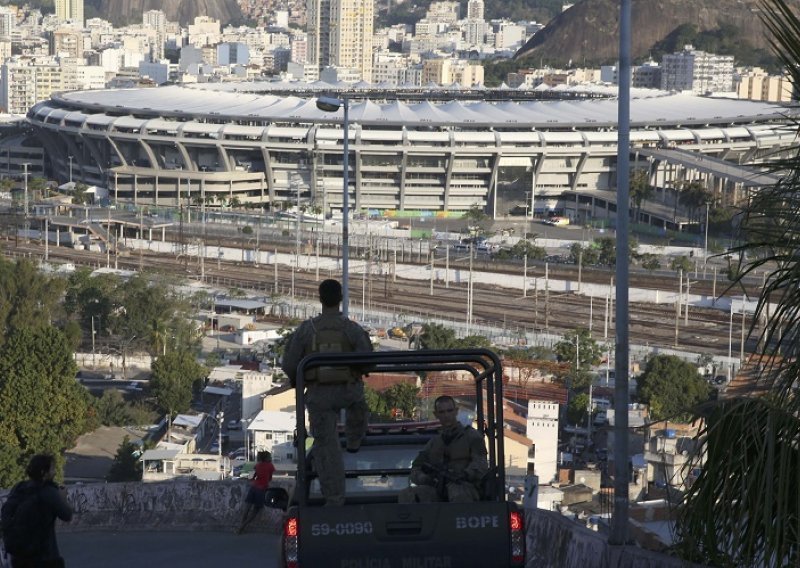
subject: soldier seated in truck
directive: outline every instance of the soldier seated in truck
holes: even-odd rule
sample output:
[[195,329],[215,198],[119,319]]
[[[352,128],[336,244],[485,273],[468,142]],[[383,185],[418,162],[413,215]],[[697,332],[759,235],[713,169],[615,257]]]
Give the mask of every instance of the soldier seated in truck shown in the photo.
[[431,438],[412,464],[410,480],[414,485],[403,490],[398,497],[399,503],[443,502],[472,502],[481,500],[481,484],[488,470],[487,452],[483,437],[479,432],[469,426],[463,426],[458,422],[456,404],[453,398],[445,395],[437,398],[434,404],[434,413],[442,426],[438,435]]

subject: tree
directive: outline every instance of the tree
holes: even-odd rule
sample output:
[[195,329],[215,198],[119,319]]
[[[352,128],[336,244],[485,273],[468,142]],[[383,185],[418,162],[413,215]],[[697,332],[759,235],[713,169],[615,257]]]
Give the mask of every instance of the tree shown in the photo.
[[20,329],[10,336],[0,350],[0,487],[9,487],[14,483],[26,478],[24,468],[32,454],[46,452],[56,456],[60,466],[61,456],[66,449],[73,447],[78,437],[93,426],[94,410],[88,393],[75,379],[77,368],[64,335],[54,327],[41,327],[30,329]]
[[673,258],[670,262],[670,269],[678,272],[680,269],[685,274],[689,272],[692,268],[690,260],[687,256],[681,256]]
[[123,440],[118,449],[111,467],[106,479],[110,482],[121,482],[140,481],[142,478],[142,465],[139,460],[140,452],[139,446],[130,441],[130,437],[126,435]]
[[521,239],[509,249],[502,249],[497,253],[496,257],[501,259],[508,258],[521,259],[527,256],[528,260],[542,260],[546,258],[547,253],[545,248],[535,245],[531,240]]
[[583,266],[599,264],[599,252],[597,248],[593,246],[584,246],[579,242],[575,242],[570,245],[570,259],[575,264],[581,263]]
[[[586,328],[581,328],[564,333],[562,340],[555,345],[554,352],[560,361],[567,361],[573,364],[578,368],[585,369],[591,366],[600,363],[603,352],[602,347],[591,337],[591,333]],[[580,359],[576,365],[576,355]]]
[[389,418],[390,409],[387,406],[386,400],[375,390],[365,385],[364,391],[365,395],[365,401],[371,414],[371,420],[385,420]]
[[457,339],[454,330],[446,327],[440,324],[430,323],[423,324],[423,327],[420,336],[420,344],[422,349],[436,350],[443,349],[453,349],[457,344]]
[[652,271],[657,270],[661,268],[661,263],[658,255],[651,253],[646,253],[641,256],[641,262],[642,266],[645,270]]
[[566,378],[570,393],[578,393],[588,389],[593,379],[593,375],[590,370],[590,366],[598,364],[601,360],[602,349],[592,337],[590,332],[584,328],[564,333],[563,340],[556,344],[554,348],[556,355],[560,361],[567,361],[571,363],[572,367]]
[[648,360],[644,372],[638,379],[638,394],[640,399],[649,405],[651,417],[655,420],[673,420],[683,422],[691,420],[692,412],[696,405],[707,400],[710,392],[710,388],[705,380],[699,374],[696,366],[673,355],[656,355]]
[[647,171],[642,169],[636,169],[631,173],[629,186],[630,198],[636,209],[637,213],[635,217],[637,221],[641,221],[641,215],[642,203],[650,199],[653,195],[655,190],[652,185],[650,185]]
[[[800,258],[796,253],[800,239],[800,155],[794,152],[772,164],[781,179],[776,184],[753,193],[743,210],[740,231],[745,243],[735,249],[743,258],[741,269],[736,271],[734,285],[742,285],[744,279],[766,271],[765,285],[761,288],[753,322],[765,322],[764,327],[752,325],[750,332],[759,346],[759,365],[754,369],[759,389],[711,405],[703,414],[707,424],[699,434],[693,458],[698,464],[703,460],[701,473],[688,490],[676,524],[677,549],[688,560],[716,566],[796,566],[800,564],[800,538],[798,534],[800,503],[797,498],[800,456],[800,398],[797,387],[800,377],[800,273]],[[800,85],[800,22],[793,3],[782,0],[765,0],[760,15],[771,35],[770,41],[793,85]]]
[[43,274],[38,269],[30,260],[22,260],[15,262],[0,258],[0,347],[16,330],[49,327],[52,321],[64,316],[59,302],[64,290],[64,280]]
[[589,402],[589,395],[585,391],[572,397],[567,408],[567,419],[570,424],[585,424],[588,412]]
[[484,235],[486,231],[485,225],[489,218],[489,217],[480,206],[475,205],[464,213],[463,217],[468,223],[469,232],[474,236]]
[[150,388],[159,406],[171,416],[189,409],[192,397],[192,386],[206,377],[208,372],[206,367],[197,363],[192,354],[185,350],[168,352],[163,356],[156,359],[152,365],[152,377],[150,383]]
[[471,335],[460,339],[457,339],[454,348],[459,349],[492,348],[492,343],[487,337],[479,335]]
[[417,405],[419,392],[419,388],[414,385],[403,383],[398,383],[390,387],[385,391],[384,396],[386,400],[387,406],[390,410],[399,412],[403,418],[413,418]]

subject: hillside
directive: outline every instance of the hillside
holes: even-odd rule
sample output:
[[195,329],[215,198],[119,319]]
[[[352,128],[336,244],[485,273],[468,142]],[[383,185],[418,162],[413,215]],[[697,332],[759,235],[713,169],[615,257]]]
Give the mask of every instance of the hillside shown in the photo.
[[240,23],[243,19],[242,12],[235,0],[96,0],[97,12],[117,25],[140,22],[143,12],[156,9],[164,11],[169,21],[178,21],[183,26],[193,23],[195,16],[208,16],[221,21],[223,26],[232,23]]
[[[179,21],[182,26],[193,22],[196,16],[209,16],[220,20],[223,26],[230,24],[239,24],[245,21],[236,0],[85,0],[84,10],[86,18],[99,17],[110,21],[117,26],[141,23],[143,11],[158,9],[164,11],[169,21]],[[54,13],[54,0],[30,0],[27,4],[34,8],[39,8],[45,13]],[[12,0],[0,0],[0,5],[7,5],[11,3],[19,3]]]
[[[505,18],[513,21],[534,20],[540,22],[548,22],[561,11],[562,0],[485,0],[485,20]],[[398,2],[394,0],[377,0],[376,7],[377,24],[386,26],[401,23],[412,25],[424,17],[432,0],[422,0]],[[467,0],[460,0],[462,15],[466,10]]]
[[[717,50],[721,53],[736,55],[737,63],[767,64],[771,59],[767,37],[759,16],[760,0],[632,0],[632,55],[635,61],[683,48],[682,42],[692,41],[698,49]],[[574,65],[612,63],[617,59],[619,2],[615,0],[580,0],[570,9],[556,16],[544,30],[533,37],[517,54],[517,59],[560,65],[573,61]],[[794,3],[800,8],[800,0],[788,0]]]

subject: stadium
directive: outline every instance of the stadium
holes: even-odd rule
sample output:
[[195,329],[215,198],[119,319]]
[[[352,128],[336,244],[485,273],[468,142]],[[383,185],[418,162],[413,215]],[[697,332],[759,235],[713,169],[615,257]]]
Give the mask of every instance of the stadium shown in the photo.
[[[614,90],[562,89],[462,91],[455,87],[426,93],[418,89],[379,90],[368,86],[245,82],[62,93],[34,106],[26,116],[49,157],[53,177],[109,188],[111,198],[143,204],[178,206],[202,202],[212,206],[304,206],[327,213],[341,210],[343,190],[343,109],[329,113],[317,107],[317,97],[330,93],[348,101],[350,208],[389,216],[416,215],[457,216],[477,205],[493,216],[557,213],[581,221],[614,217],[616,209],[617,102]],[[797,142],[789,108],[772,104],[634,89],[631,105],[631,167],[645,169],[657,193],[643,205],[645,223],[677,229],[683,221],[674,197],[682,182],[701,180],[723,205],[737,202],[751,189],[775,182],[764,169]]]

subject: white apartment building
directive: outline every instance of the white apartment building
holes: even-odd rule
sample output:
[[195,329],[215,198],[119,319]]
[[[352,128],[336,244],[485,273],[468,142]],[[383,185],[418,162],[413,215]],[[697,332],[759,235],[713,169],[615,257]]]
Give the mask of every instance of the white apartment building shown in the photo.
[[105,74],[106,76],[105,70],[102,66],[78,65],[76,71],[76,79],[79,90],[86,90],[101,89],[105,88],[106,83]]
[[530,451],[528,460],[529,470],[533,466],[533,473],[538,476],[540,483],[548,484],[556,478],[557,472],[558,450],[559,404],[555,402],[546,402],[535,400],[529,400],[527,422],[526,435],[533,443],[533,447]]
[[499,49],[515,49],[521,46],[525,41],[527,36],[526,27],[522,25],[504,21],[494,23],[494,27],[495,37],[494,46]]
[[9,7],[0,7],[0,38],[10,38],[17,25],[17,12]]
[[55,0],[55,15],[58,20],[63,21],[68,20],[77,22],[83,27],[84,17],[84,0]]
[[209,17],[203,16],[197,16],[192,24],[188,25],[188,44],[201,48],[208,45],[215,45],[221,41],[221,29],[220,22]]
[[328,66],[359,70],[361,80],[372,82],[372,53],[374,4],[367,0],[309,0],[307,13],[308,17],[308,60],[317,65],[320,71]]
[[459,2],[446,0],[444,1],[435,1],[431,3],[427,12],[425,19],[432,21],[450,24],[455,24],[459,19],[459,13],[460,7]]
[[60,29],[53,32],[53,42],[52,55],[59,57],[63,57],[82,58],[84,49],[82,31],[66,28],[68,29]]
[[319,79],[319,69],[314,63],[302,63],[290,61],[287,65],[286,75],[294,79],[309,82],[313,82]]
[[373,69],[373,82],[377,84],[384,84],[396,86],[402,83],[400,79],[402,70],[406,68],[409,63],[408,58],[400,54],[394,53],[383,53],[376,56]]
[[291,59],[292,62],[300,64],[305,64],[308,60],[308,41],[307,34],[303,33],[296,33],[298,32],[292,34],[290,39]]
[[77,60],[68,58],[42,58],[16,57],[5,62],[0,69],[0,105],[7,113],[24,115],[35,103],[50,98],[53,93],[61,91],[70,91],[78,89],[77,76]]
[[481,20],[468,20],[464,26],[464,40],[467,46],[473,46],[477,47],[484,45],[487,30],[489,27],[485,21]]
[[484,19],[485,6],[484,5],[484,0],[468,0],[467,7],[467,19],[471,21],[483,21]]
[[150,10],[143,13],[142,24],[144,28],[153,30],[155,34],[151,47],[151,60],[156,61],[164,58],[164,45],[166,41],[166,34],[167,18],[165,13],[160,10]]
[[690,45],[686,45],[683,51],[665,55],[662,61],[662,73],[661,88],[665,90],[684,91],[700,94],[712,92],[730,92],[734,90],[733,78],[734,66],[734,60],[733,56],[718,55],[696,50]]

